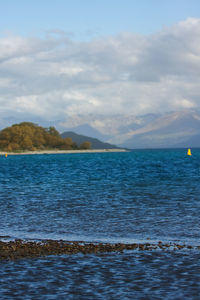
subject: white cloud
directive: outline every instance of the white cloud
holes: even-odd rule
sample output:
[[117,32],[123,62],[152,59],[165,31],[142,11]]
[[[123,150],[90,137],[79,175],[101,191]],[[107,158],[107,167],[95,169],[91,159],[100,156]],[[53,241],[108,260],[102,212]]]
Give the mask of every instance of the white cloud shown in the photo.
[[57,120],[65,120],[67,116],[79,114],[103,114],[107,115],[124,114],[141,114],[187,108],[200,108],[200,19],[190,18],[171,27],[164,28],[156,34],[147,36],[142,36],[131,33],[122,33],[117,36],[111,36],[84,42],[75,42],[69,39],[63,34],[58,37],[50,36],[45,39],[10,36],[0,39],[0,117],[24,113],[50,121]]
[[194,108],[195,106],[193,102],[187,99],[177,99],[177,101],[175,103],[176,106],[180,108],[180,107],[184,109],[190,108]]

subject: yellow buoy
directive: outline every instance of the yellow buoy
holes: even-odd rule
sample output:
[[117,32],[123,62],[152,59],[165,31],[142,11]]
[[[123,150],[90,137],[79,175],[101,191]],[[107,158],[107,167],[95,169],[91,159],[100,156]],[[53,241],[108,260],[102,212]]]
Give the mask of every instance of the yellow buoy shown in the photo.
[[187,152],[187,155],[191,156],[192,154],[191,153],[191,149],[189,148]]
[[5,157],[9,156],[7,155],[9,154],[5,153]]

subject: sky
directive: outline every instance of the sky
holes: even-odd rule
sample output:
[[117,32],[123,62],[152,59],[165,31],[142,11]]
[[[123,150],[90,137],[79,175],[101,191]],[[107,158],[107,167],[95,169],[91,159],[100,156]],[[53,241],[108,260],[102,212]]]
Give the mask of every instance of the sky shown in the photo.
[[67,127],[73,118],[81,121],[80,116],[111,116],[120,114],[125,116],[200,108],[200,0],[53,0],[5,0],[0,0],[0,129],[12,123],[25,120],[45,124],[60,124]]

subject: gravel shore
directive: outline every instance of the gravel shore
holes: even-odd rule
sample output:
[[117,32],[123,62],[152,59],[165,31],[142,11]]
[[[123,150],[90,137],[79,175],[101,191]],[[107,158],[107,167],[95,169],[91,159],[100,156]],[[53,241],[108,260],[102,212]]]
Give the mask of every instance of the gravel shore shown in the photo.
[[169,250],[175,251],[176,250],[182,250],[193,249],[200,250],[200,246],[182,245],[174,243],[163,243],[160,241],[157,243],[134,243],[130,244],[120,243],[91,243],[80,241],[45,240],[37,242],[38,241],[32,241],[16,240],[6,242],[0,241],[0,260],[8,260],[26,258],[44,256],[50,255],[73,254],[79,253],[86,254],[96,253],[117,252],[122,252],[125,250],[150,251],[155,250],[160,250],[164,251]]

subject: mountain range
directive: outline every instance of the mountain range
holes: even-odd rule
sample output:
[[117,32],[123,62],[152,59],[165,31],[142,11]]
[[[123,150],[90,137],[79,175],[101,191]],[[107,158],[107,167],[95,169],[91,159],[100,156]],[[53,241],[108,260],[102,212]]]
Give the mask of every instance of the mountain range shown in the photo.
[[169,112],[161,114],[149,114],[141,116],[119,116],[121,115],[113,116],[95,116],[88,118],[88,123],[83,117],[82,122],[79,116],[79,124],[73,127],[68,128],[68,131],[83,135],[89,137],[95,138],[112,145],[116,145],[120,147],[124,147],[132,149],[147,148],[175,148],[200,147],[200,112],[193,110],[185,110],[183,111]]

